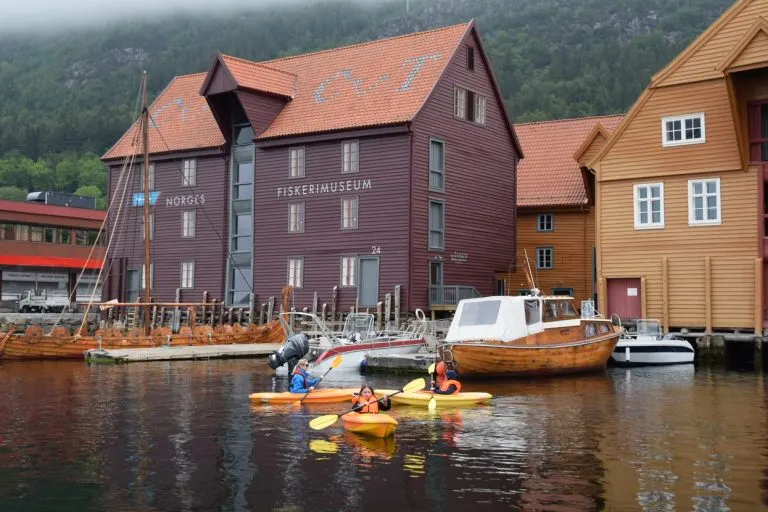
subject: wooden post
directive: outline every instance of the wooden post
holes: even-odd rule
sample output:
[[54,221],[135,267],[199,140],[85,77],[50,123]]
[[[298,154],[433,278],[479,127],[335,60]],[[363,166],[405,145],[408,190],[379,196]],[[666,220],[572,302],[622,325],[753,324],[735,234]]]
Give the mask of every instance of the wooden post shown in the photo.
[[668,257],[664,256],[662,260],[662,306],[663,310],[662,314],[663,318],[663,332],[669,332],[669,293],[668,270]]
[[154,329],[156,325],[157,315],[157,306],[152,306],[151,320],[150,329]]
[[377,331],[381,331],[382,329],[382,314],[383,304],[380,300],[376,305],[377,328],[376,326]]
[[[177,332],[180,327],[181,319],[181,311],[179,307],[175,305],[174,310],[174,315],[173,326],[172,328],[174,332]],[[175,300],[177,304],[181,302],[181,289],[177,288],[175,292]]]
[[385,329],[390,330],[391,313],[392,301],[392,297],[390,293],[385,294],[385,309],[384,313],[385,319]]
[[242,324],[244,309],[242,308],[238,308],[237,313],[237,322],[240,324]]
[[231,307],[227,309],[226,316],[227,314],[226,323],[227,323],[231,325],[233,323],[234,319],[234,308]]
[[359,313],[359,297],[356,297],[354,303],[354,311],[355,313]]
[[259,320],[259,325],[264,325],[266,321],[266,310],[267,306],[264,302],[261,306]]
[[165,312],[165,307],[161,307],[160,310],[160,316],[159,325],[160,327],[164,327],[165,321],[165,316],[166,310]]
[[219,305],[219,323],[223,323],[224,321],[225,302],[226,301],[222,300]]
[[210,318],[208,323],[212,326],[215,324],[215,318],[217,309],[217,300],[213,298],[212,302]]
[[395,311],[394,315],[395,329],[397,329],[400,325],[401,303],[401,286],[396,284],[394,292],[395,296],[394,298],[395,304]]
[[647,293],[646,278],[644,275],[641,279],[641,287],[640,291],[641,297],[641,312],[642,318],[647,318]]
[[318,311],[318,303],[319,301],[317,292],[314,292],[312,307],[312,314],[316,316]]
[[706,334],[712,334],[712,279],[711,260],[711,256],[705,256],[705,263],[704,282],[705,288],[704,292],[705,298],[705,330]]
[[332,319],[330,320],[334,323],[337,319],[336,315],[338,306],[338,286],[334,286],[332,291],[331,308],[331,313]]
[[201,323],[204,324],[207,322],[207,313],[208,309],[207,305],[209,301],[209,292],[204,290],[203,295],[203,302],[202,311],[203,309]]
[[267,321],[271,321],[273,317],[274,310],[275,298],[274,297],[270,297],[267,304]]
[[187,311],[187,325],[190,327],[194,327],[196,324],[196,307],[192,306],[194,307],[189,307]]
[[249,300],[248,319],[248,323],[251,324],[255,323],[255,294],[251,292],[249,295]]
[[323,303],[322,306],[321,312],[322,316],[321,319],[324,323],[326,321],[327,315],[327,303]]
[[756,258],[755,263],[755,311],[754,316],[755,336],[762,336],[763,328],[763,281],[764,277],[763,272],[763,263],[761,258]]

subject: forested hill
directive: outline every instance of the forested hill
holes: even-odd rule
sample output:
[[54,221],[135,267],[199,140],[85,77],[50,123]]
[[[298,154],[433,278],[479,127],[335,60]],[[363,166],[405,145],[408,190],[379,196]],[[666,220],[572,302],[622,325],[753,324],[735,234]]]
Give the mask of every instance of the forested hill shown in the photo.
[[[176,17],[119,24],[46,36],[0,36],[0,154],[12,157],[0,161],[0,186],[43,187],[21,171],[9,177],[7,170],[31,165],[25,156],[53,170],[66,152],[71,160],[89,153],[89,161],[106,149],[131,125],[141,70],[147,69],[153,93],[159,92],[174,75],[207,70],[217,51],[254,60],[261,60],[443,26],[475,18],[494,67],[512,119],[517,122],[553,118],[613,113],[626,110],[656,72],[729,6],[733,0],[410,0],[410,12],[406,12],[406,0],[314,0],[297,7],[275,7],[236,14]],[[90,184],[93,174],[90,170],[87,177],[61,182],[55,176],[53,185],[70,190]]]

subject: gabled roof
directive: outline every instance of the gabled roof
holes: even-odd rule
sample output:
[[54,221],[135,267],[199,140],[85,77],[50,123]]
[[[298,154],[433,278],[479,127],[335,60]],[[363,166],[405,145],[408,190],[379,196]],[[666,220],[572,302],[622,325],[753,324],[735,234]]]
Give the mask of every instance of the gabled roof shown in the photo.
[[[149,108],[150,115],[149,146],[151,154],[208,149],[222,146],[225,141],[204,97],[200,96],[199,91],[205,77],[205,72],[175,77],[152,103]],[[136,121],[126,133],[102,156],[103,160],[119,159],[135,154],[139,155],[142,150],[139,129],[139,121]]]
[[515,124],[515,129],[526,155],[518,164],[517,207],[574,206],[588,204],[588,196],[578,159],[590,147],[596,136],[604,134],[609,135],[620,123],[624,116],[616,115]]
[[765,63],[768,59],[768,54],[766,50],[768,46],[768,22],[764,17],[760,16],[743,36],[740,40],[718,66],[716,70],[724,72],[731,68],[740,68],[758,63]]
[[[294,97],[295,91],[296,75],[261,64],[230,56],[219,54],[217,59],[225,66],[238,88],[272,94],[290,99]],[[200,93],[203,94],[214,74],[209,72],[201,87]]]

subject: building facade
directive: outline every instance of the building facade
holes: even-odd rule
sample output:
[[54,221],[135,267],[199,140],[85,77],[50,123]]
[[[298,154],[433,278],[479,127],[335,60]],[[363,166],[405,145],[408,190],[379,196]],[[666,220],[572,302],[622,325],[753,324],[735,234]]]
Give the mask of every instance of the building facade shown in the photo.
[[700,332],[731,330],[762,332],[766,318],[764,307],[767,290],[764,265],[766,225],[765,146],[768,94],[768,0],[739,0],[665,68],[655,75],[606,146],[595,157],[593,165],[597,173],[597,236],[599,291],[605,311],[626,318],[659,318],[668,331],[684,327]]
[[[185,258],[194,260],[196,294],[203,272],[208,280],[203,288],[234,306],[247,306],[252,293],[259,304],[291,285],[296,308],[311,306],[316,292],[321,303],[331,301],[335,288],[339,309],[374,307],[399,286],[402,310],[452,308],[463,294],[491,294],[495,273],[508,268],[515,255],[515,199],[516,165],[522,153],[473,22],[442,29],[265,62],[253,62],[218,54],[204,78],[194,74],[199,90],[196,98],[172,85],[151,105],[155,130],[150,130],[150,145],[155,172],[153,263],[156,267],[153,296],[170,299],[182,280]],[[183,217],[169,202],[178,193],[169,188],[179,180],[191,150],[197,151],[198,180],[203,157],[210,159],[211,182],[205,186],[205,206],[196,205],[198,231],[201,227],[201,209],[220,227],[219,235],[199,232],[179,251]],[[141,228],[140,224],[116,254],[124,259],[125,274],[114,274],[114,288],[125,297],[129,272],[140,269],[141,254],[127,256]],[[168,145],[166,131],[185,124],[196,137],[215,131],[207,148],[196,141]],[[128,155],[113,148],[104,158],[112,164],[111,181],[116,183],[121,169],[117,160]],[[116,146],[128,149],[136,129],[135,125]],[[160,266],[171,276],[160,283]],[[161,229],[172,232],[171,239],[160,235]],[[210,259],[200,252],[210,250]]]
[[101,291],[96,284],[96,274],[102,266],[104,255],[104,248],[96,243],[106,214],[102,211],[17,201],[0,200],[0,290],[1,300],[11,302],[28,290],[45,290],[51,295],[70,297],[71,302],[88,302],[92,296],[100,299]]
[[515,128],[526,156],[518,165],[517,210],[517,234],[518,258],[514,271],[497,275],[497,294],[526,294],[530,292],[526,271],[529,263],[535,286],[545,294],[570,295],[578,301],[596,299],[594,188],[594,175],[587,167],[587,162],[603,147],[623,116],[605,116],[516,124]]

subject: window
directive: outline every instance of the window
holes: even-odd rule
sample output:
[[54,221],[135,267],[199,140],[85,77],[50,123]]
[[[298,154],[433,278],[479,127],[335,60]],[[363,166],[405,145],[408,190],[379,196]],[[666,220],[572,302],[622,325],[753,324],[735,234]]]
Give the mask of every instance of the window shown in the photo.
[[[149,218],[150,222],[150,240],[154,240],[154,212],[150,212]],[[145,238],[145,226],[144,217],[142,216],[141,239],[144,240]]]
[[289,204],[289,232],[294,233],[304,233],[305,213],[305,203],[300,203]]
[[429,249],[444,249],[444,203],[435,201],[430,201],[429,222]]
[[16,240],[23,241],[28,241],[29,233],[29,225],[16,224]]
[[497,279],[496,281],[495,294],[498,295],[502,296],[507,295],[508,291],[507,279]]
[[544,248],[537,248],[537,269],[553,269],[554,265],[554,249],[550,247],[546,247]]
[[663,182],[655,184],[639,184],[634,186],[634,199],[635,203],[634,214],[635,229],[664,228],[663,186]]
[[475,56],[474,47],[470,46],[467,46],[467,67],[470,71],[475,69]]
[[296,147],[290,149],[290,160],[289,177],[294,178],[305,177],[305,151],[304,147]]
[[180,287],[188,289],[194,288],[195,261],[186,261],[182,262],[181,269],[181,280]]
[[234,189],[234,199],[241,200],[245,199],[246,200],[251,199],[253,195],[253,161],[238,163],[235,170]]
[[444,192],[444,177],[445,155],[445,146],[444,142],[437,140],[430,140],[429,169],[429,178],[430,190]]
[[12,224],[0,224],[0,239],[5,240],[16,240],[16,225]]
[[196,210],[187,210],[182,212],[182,238],[191,238],[195,237],[196,227]]
[[357,256],[341,256],[341,279],[340,284],[344,287],[352,287],[356,286],[356,270]]
[[537,231],[542,232],[549,232],[554,231],[554,214],[539,214],[537,220]]
[[196,186],[196,159],[184,159],[183,162],[183,179],[182,186],[188,187],[192,187]]
[[254,134],[252,127],[248,124],[243,125],[238,125],[234,127],[234,145],[244,145],[253,144]]
[[457,86],[454,90],[454,114],[457,118],[473,122],[479,124],[485,124],[486,102],[485,97],[474,92]]
[[689,180],[688,184],[689,190],[689,224],[694,225],[717,225],[721,224],[720,194],[720,178],[713,178],[702,180]]
[[673,146],[700,143],[705,142],[705,115],[702,113],[695,114],[667,117],[662,118],[662,128],[663,146]]
[[359,146],[358,141],[348,141],[342,143],[343,151],[343,166],[342,173],[354,173],[359,171]]
[[342,198],[342,229],[358,229],[358,197],[354,197],[352,198]]
[[288,261],[288,285],[297,288],[301,288],[303,283],[303,258],[289,258]]
[[[145,277],[146,273],[146,264],[142,264],[141,269],[140,282],[141,280],[141,289],[146,289],[146,281]],[[154,266],[152,262],[150,265],[150,287],[154,286]]]
[[84,230],[79,230],[75,232],[75,244],[83,246],[88,245],[88,232]]
[[252,218],[251,214],[239,214],[234,216],[233,221],[233,252],[247,252],[251,251],[253,247],[252,240]]
[[56,240],[56,235],[57,229],[52,227],[45,227],[44,230],[44,235],[43,239],[45,243],[54,243]]
[[88,245],[91,246],[95,246],[99,240],[99,236],[100,232],[98,231],[88,231],[87,233],[88,239],[87,237]]
[[573,288],[568,288],[563,287],[559,288],[553,288],[552,290],[552,294],[556,296],[567,296],[572,297],[573,295]]
[[501,300],[497,299],[480,301],[464,303],[461,312],[458,323],[460,327],[466,326],[495,325],[500,311]]
[[71,231],[67,229],[61,229],[61,227],[58,231],[58,243],[60,244],[64,244],[68,245],[71,244]]
[[42,242],[43,238],[43,226],[30,226],[30,235],[29,240],[33,242]]
[[[149,189],[154,191],[155,185],[155,164],[150,162],[149,173]],[[140,185],[140,190],[144,190],[144,180],[143,171],[144,167],[142,165],[142,174],[139,181]],[[144,204],[142,203],[140,206]],[[151,202],[151,197],[150,200]]]
[[250,297],[252,278],[252,270],[250,266],[244,267],[240,267],[236,266],[230,269],[230,304],[235,305],[246,305],[250,302]]

